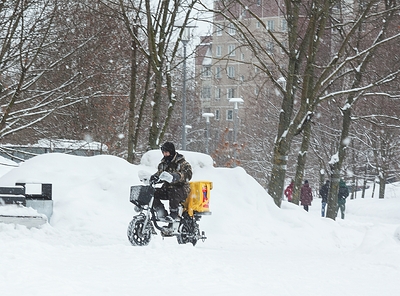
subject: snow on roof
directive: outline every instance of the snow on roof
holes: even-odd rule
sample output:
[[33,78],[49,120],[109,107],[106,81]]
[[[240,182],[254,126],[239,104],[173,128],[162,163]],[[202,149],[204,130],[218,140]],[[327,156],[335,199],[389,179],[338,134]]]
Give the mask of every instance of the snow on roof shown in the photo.
[[107,151],[108,147],[104,144],[99,143],[94,141],[90,142],[83,140],[58,139],[42,139],[37,142],[38,143],[23,145],[7,144],[1,145],[7,147],[32,147],[45,148],[56,149],[54,148],[65,149],[75,150],[77,149],[94,150],[98,150]]

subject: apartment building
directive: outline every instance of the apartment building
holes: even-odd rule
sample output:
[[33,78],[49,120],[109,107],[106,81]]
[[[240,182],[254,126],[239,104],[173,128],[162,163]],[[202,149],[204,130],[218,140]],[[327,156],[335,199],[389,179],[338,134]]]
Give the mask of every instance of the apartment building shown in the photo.
[[[252,122],[252,116],[266,106],[266,101],[273,99],[277,94],[263,70],[267,65],[272,72],[275,65],[271,64],[270,56],[279,63],[280,59],[284,58],[279,47],[268,31],[272,32],[284,45],[286,36],[287,24],[280,8],[284,1],[258,1],[243,1],[249,4],[245,9],[239,5],[223,6],[227,1],[216,1],[214,7],[220,7],[226,15],[231,16],[229,20],[218,15],[214,15],[214,26],[212,36],[204,36],[197,47],[195,68],[197,83],[197,92],[200,98],[202,113],[212,113],[216,116],[211,121],[212,128],[211,136],[215,146],[221,139],[221,133],[229,134],[224,140],[234,141],[234,134],[235,124],[238,131],[237,139],[240,143],[241,134],[246,128],[246,123]],[[265,55],[264,64],[260,63],[260,56],[256,57],[254,48],[250,48],[244,34],[257,41],[260,47],[260,55]],[[244,103],[239,103],[231,98],[241,98]],[[286,64],[282,61],[282,68]],[[234,109],[236,104],[232,101],[236,102],[237,110]]]

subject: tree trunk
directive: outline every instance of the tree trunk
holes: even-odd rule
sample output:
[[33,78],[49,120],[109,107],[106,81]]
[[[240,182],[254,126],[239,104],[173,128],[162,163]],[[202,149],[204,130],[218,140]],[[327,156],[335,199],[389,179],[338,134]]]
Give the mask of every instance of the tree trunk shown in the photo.
[[385,173],[381,173],[379,177],[379,199],[383,199],[385,194],[386,177],[386,174]]
[[[332,171],[331,180],[331,188],[329,193],[328,200],[327,212],[326,217],[335,220],[337,215],[337,205],[338,193],[340,177],[341,168],[346,155],[346,151],[348,143],[349,132],[351,123],[351,107],[347,107],[345,110],[342,110],[343,114],[343,119],[341,135],[340,140],[337,157],[333,162],[331,159],[331,167]],[[348,106],[350,106],[354,99],[351,95],[347,100]]]
[[321,167],[320,170],[319,186],[318,188],[321,188],[325,183],[325,177],[324,170],[325,172],[324,168]]
[[363,181],[362,195],[361,198],[365,198],[365,192],[367,184],[367,177],[368,169],[367,171],[368,165],[367,161],[365,164],[364,178]]
[[375,188],[376,190],[376,183],[374,178],[372,193],[371,196],[371,198],[374,198]]
[[293,203],[298,204],[299,205],[301,184],[303,183],[303,179],[307,179],[308,178],[304,178],[304,173],[307,157],[307,152],[309,148],[309,146],[311,135],[311,124],[309,121],[304,128],[303,131],[303,137],[301,147],[301,149],[298,155],[295,179],[295,184],[293,192]]
[[145,116],[144,112],[146,103],[149,96],[149,90],[151,81],[150,80],[151,66],[149,61],[147,65],[147,71],[146,80],[145,84],[144,91],[140,104],[136,126],[134,137],[134,146],[135,150],[137,146],[139,141],[139,136],[141,127],[142,125],[144,115]]
[[163,81],[162,76],[162,72],[158,71],[155,76],[155,91],[153,99],[153,106],[152,121],[149,136],[149,140],[148,144],[150,149],[158,149],[159,147],[160,117],[160,110],[162,95],[162,83]]
[[[129,114],[128,118],[129,122],[128,127],[128,150],[127,161],[133,164],[135,156],[136,148],[134,145],[135,139],[135,116],[136,94],[137,89],[136,87],[138,74],[137,71],[137,47],[136,40],[132,38],[131,62],[131,76],[130,85],[129,108]],[[133,25],[133,33],[137,36],[137,27]]]
[[352,167],[353,173],[351,180],[352,187],[350,199],[356,199],[358,183],[358,180],[355,173],[357,169],[356,166],[357,161],[356,158],[354,146],[354,141],[351,142],[352,150],[352,163],[353,169]]
[[281,149],[279,143],[276,143],[275,146],[273,160],[273,165],[271,175],[271,180],[269,184],[268,191],[269,195],[274,199],[275,204],[279,207],[281,206],[282,196],[283,198],[284,183],[286,174],[287,164],[287,149]]
[[164,120],[164,124],[159,137],[161,139],[163,139],[165,134],[167,131],[170,121],[172,117],[176,101],[176,100],[173,94],[172,85],[173,85],[172,78],[169,72],[166,75],[166,82],[168,94],[168,98],[170,98],[169,104],[166,116]]
[[338,194],[339,186],[340,174],[340,170],[338,173],[338,168],[335,168],[334,171],[331,175],[330,189],[329,191],[327,208],[326,217],[335,220],[337,215]]

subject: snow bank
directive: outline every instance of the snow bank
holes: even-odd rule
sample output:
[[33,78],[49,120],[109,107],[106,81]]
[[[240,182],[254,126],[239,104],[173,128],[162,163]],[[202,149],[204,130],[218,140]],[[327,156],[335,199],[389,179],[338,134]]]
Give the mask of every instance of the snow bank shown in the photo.
[[[0,178],[0,185],[12,185],[17,182],[30,183],[53,183],[54,213],[49,224],[57,229],[71,231],[90,238],[93,243],[105,244],[126,242],[126,227],[134,213],[133,206],[129,201],[130,186],[141,184],[138,175],[139,171],[155,172],[162,155],[158,149],[145,153],[139,165],[133,165],[120,158],[107,155],[84,157],[54,153],[37,156],[23,163]],[[208,155],[191,152],[184,152],[185,157],[191,164],[194,172],[192,180],[210,180],[213,184],[210,201],[210,209],[213,215],[202,217],[201,226],[212,240],[224,238],[233,243],[246,237],[249,241],[277,245],[290,246],[295,241],[299,248],[354,247],[354,240],[348,245],[347,235],[356,235],[357,226],[353,225],[355,234],[350,226],[350,232],[342,233],[341,221],[337,222],[305,212],[302,208],[284,201],[281,209],[276,206],[266,190],[240,167],[233,168],[216,168]],[[363,215],[374,207],[378,218],[387,215],[396,220],[400,199],[391,199],[396,205],[389,211],[384,205],[380,208],[380,201],[374,200],[357,204],[358,200],[347,202],[348,214]],[[320,200],[314,199],[312,210],[319,211]],[[312,239],[317,231],[321,239],[317,243]],[[364,239],[359,237],[360,242]]]

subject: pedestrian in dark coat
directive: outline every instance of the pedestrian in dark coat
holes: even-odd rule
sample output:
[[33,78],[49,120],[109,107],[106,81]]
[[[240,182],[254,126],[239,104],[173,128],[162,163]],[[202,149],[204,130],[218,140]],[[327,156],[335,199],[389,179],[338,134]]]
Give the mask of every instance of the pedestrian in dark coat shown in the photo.
[[325,211],[326,205],[328,201],[328,196],[329,192],[330,182],[329,180],[326,180],[326,183],[320,188],[319,193],[322,199],[322,205],[321,214],[323,218],[325,215]]
[[307,212],[309,208],[313,199],[312,191],[310,186],[309,185],[308,180],[305,180],[303,185],[301,188],[300,196],[301,204]]
[[341,178],[339,182],[338,201],[337,212],[337,214],[340,208],[341,215],[341,219],[344,219],[345,215],[345,208],[346,198],[347,198],[349,194],[349,190],[347,186],[343,180]]
[[294,185],[294,181],[292,180],[290,184],[287,187],[284,192],[285,196],[286,196],[288,201],[291,202],[292,200],[293,189]]

